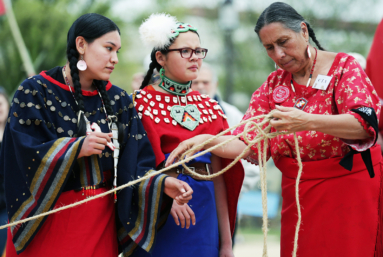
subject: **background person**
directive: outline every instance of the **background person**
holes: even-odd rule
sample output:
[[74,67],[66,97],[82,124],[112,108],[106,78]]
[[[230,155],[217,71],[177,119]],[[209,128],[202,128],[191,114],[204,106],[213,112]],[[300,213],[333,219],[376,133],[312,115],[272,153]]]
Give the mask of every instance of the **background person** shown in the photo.
[[[370,79],[379,97],[381,103],[383,103],[383,79],[381,65],[381,61],[383,57],[383,18],[376,30],[372,44],[367,58],[366,69],[366,73]],[[383,140],[382,136],[383,132],[383,115],[381,111],[379,118],[379,134],[378,143],[381,147],[383,153]]]
[[[191,88],[201,93],[202,94],[206,94],[213,99],[217,101],[222,108],[226,116],[229,127],[236,125],[241,122],[243,115],[235,106],[221,100],[218,94],[218,79],[216,74],[210,64],[204,62],[201,66],[197,78],[192,81]],[[253,165],[249,162],[246,161],[242,162],[245,172],[245,176],[241,190],[241,193],[251,190],[256,184],[259,180],[259,170],[258,166]],[[233,236],[233,247],[235,243],[235,238],[238,226],[238,216],[237,216],[235,229]]]
[[[0,86],[0,145],[2,144],[4,131],[7,121],[10,106],[9,103],[8,96],[4,88]],[[4,181],[1,175],[0,178],[0,224],[3,225],[7,224],[8,217],[7,215],[5,198],[4,187]],[[5,248],[7,236],[7,231],[7,229],[0,230],[0,253],[4,253],[3,252]]]
[[[382,196],[381,154],[379,146],[375,145],[377,137],[377,118],[380,114],[380,102],[369,79],[355,59],[347,54],[327,52],[320,45],[310,24],[290,6],[284,3],[277,2],[272,4],[263,11],[257,22],[255,30],[268,55],[280,68],[269,75],[266,81],[253,95],[243,120],[276,110],[270,123],[272,127],[271,132],[281,131],[296,132],[303,166],[303,171],[299,186],[299,194],[302,216],[302,221],[299,233],[297,256],[382,256]],[[298,168],[293,133],[269,139],[268,157],[272,157],[276,165],[282,171],[282,195],[283,199],[281,223],[281,257],[292,256],[295,230],[297,222],[297,206],[295,198],[295,187]],[[242,137],[216,149],[212,153],[221,157],[232,158],[239,155],[247,145]],[[201,135],[181,143],[169,157],[166,166],[192,146],[204,142],[213,136]],[[258,159],[257,147],[255,144],[246,154],[246,158],[257,165]],[[213,146],[231,137],[224,135],[203,147],[207,148]],[[248,139],[253,139],[257,132],[249,132]],[[244,126],[235,130],[234,134],[242,133]],[[310,38],[316,45],[318,49],[311,45]],[[330,77],[322,77],[321,81],[316,79],[321,75]]]

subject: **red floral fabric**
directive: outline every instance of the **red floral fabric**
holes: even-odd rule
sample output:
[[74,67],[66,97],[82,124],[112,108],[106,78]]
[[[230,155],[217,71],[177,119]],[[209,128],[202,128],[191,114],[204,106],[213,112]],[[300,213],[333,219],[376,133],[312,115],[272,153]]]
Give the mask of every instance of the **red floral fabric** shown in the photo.
[[[279,69],[270,74],[267,80],[252,96],[249,107],[243,118],[243,121],[255,116],[268,113],[275,108],[277,104],[287,107],[293,107],[296,101],[302,97],[308,101],[304,111],[313,114],[332,115],[349,113],[356,117],[365,129],[372,137],[365,140],[346,140],[319,132],[313,131],[305,131],[297,133],[302,161],[314,161],[344,156],[349,150],[348,145],[359,151],[364,151],[373,145],[376,135],[372,127],[363,120],[360,115],[351,111],[351,109],[356,109],[363,106],[368,107],[372,107],[375,111],[378,117],[380,117],[380,102],[378,96],[369,79],[359,64],[353,57],[343,53],[338,53],[327,75],[328,76],[333,76],[327,90],[319,90],[294,83],[295,93],[291,87],[291,73]],[[271,155],[275,162],[282,156],[296,158],[293,133],[288,135],[282,135],[270,140],[269,145],[268,159]],[[289,96],[281,103],[276,103],[272,93],[277,86],[287,88]],[[252,147],[253,153],[246,159],[256,164],[258,163],[257,149],[256,145]],[[232,134],[237,134],[243,132],[244,126],[237,128]],[[248,134],[250,140],[256,135],[255,131]],[[271,133],[276,131],[273,127]]]

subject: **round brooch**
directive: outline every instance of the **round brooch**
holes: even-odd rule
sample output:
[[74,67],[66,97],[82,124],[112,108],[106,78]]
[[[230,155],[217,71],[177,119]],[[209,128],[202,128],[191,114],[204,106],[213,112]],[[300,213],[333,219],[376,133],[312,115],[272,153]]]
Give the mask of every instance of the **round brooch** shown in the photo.
[[277,103],[281,103],[288,99],[289,95],[290,95],[290,91],[288,87],[283,86],[279,86],[273,90],[273,100]]

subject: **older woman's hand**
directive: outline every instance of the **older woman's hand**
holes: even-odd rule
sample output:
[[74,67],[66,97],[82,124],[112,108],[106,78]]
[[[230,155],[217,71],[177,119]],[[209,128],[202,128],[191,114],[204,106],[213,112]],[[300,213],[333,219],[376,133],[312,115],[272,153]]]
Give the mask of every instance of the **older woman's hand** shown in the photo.
[[276,111],[273,115],[274,119],[270,121],[271,126],[275,128],[278,131],[296,132],[301,131],[309,130],[309,114],[303,111],[293,107],[276,106]]
[[[169,156],[165,164],[165,168],[171,164],[180,160],[182,154],[193,147],[197,145],[199,145],[205,142],[210,138],[212,137],[212,135],[206,134],[201,134],[203,135],[198,135],[194,137],[184,141],[179,144],[177,148],[173,150],[171,154]],[[185,156],[185,158],[187,158],[193,155],[203,148],[204,147],[199,147],[201,148],[196,149]]]

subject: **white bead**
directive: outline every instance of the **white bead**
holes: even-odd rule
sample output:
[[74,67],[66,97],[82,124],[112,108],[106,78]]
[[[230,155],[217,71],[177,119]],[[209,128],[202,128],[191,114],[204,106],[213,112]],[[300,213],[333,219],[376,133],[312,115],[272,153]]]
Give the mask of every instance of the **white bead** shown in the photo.
[[158,115],[158,110],[157,109],[153,109],[153,113],[154,115]]
[[156,95],[156,99],[157,101],[161,101],[161,96],[160,95]]
[[173,102],[176,103],[177,103],[177,97],[173,97]]
[[142,113],[138,113],[139,118],[142,119]]
[[206,97],[207,99],[207,95],[204,94],[200,96],[205,99]]
[[171,106],[167,106],[167,108],[170,112],[171,110]]
[[144,108],[143,104],[142,106],[141,104],[138,109],[138,111],[142,111]]
[[144,102],[148,103],[148,99],[145,97],[143,98]]
[[198,101],[202,101],[201,96],[199,94],[197,97]]
[[160,118],[156,117],[155,120],[156,123],[159,123],[160,122]]
[[207,115],[208,114],[207,110],[203,109],[205,110],[202,110],[203,113]]
[[206,106],[210,107],[210,105],[208,101],[205,101]]
[[177,124],[178,123],[174,120],[172,120],[172,123],[175,127]]
[[217,119],[217,117],[214,113],[212,116],[212,119]]
[[212,114],[213,114],[213,112],[210,108],[209,110],[209,113]]
[[199,123],[203,124],[204,122],[202,118],[201,120],[200,118]]
[[204,122],[207,122],[207,118],[205,117],[203,117]]
[[165,123],[170,123],[170,120],[168,118],[164,118]]
[[209,121],[212,122],[212,120],[210,116],[208,116]]
[[186,103],[186,97],[181,97],[181,101],[182,103]]
[[156,102],[152,101],[150,102],[150,106],[154,107],[155,103]]
[[134,105],[135,108],[137,104],[137,103],[135,100]]
[[193,97],[194,101],[197,101],[197,98],[194,94]]
[[151,111],[152,110],[150,106],[149,107],[148,105],[147,110]]
[[139,99],[143,97],[142,96],[141,94],[137,94],[136,97],[137,98]]
[[164,104],[163,103],[159,103],[159,107],[162,109],[164,109]]
[[202,104],[198,104],[198,107],[202,109],[204,109],[204,106]]
[[147,110],[146,109],[144,113],[146,116],[150,116],[150,112]]
[[190,102],[194,101],[193,100],[191,96],[187,96],[188,101]]
[[147,96],[148,99],[151,99],[152,97],[151,93],[150,95],[149,93]]
[[164,116],[166,116],[166,111],[165,110],[161,110],[161,114]]
[[165,96],[165,102],[168,103],[170,102],[170,97],[169,96]]

